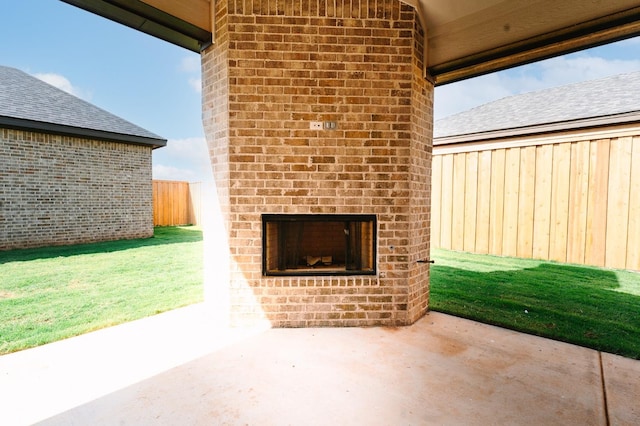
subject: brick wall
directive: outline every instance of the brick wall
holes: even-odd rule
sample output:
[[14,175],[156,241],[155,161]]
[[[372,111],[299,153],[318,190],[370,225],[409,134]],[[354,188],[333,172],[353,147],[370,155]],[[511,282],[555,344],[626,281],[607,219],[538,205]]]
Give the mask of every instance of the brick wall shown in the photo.
[[[429,256],[429,184],[431,153],[431,108],[433,88],[423,76],[423,32],[413,8],[396,0],[265,2],[264,1],[217,1],[215,45],[203,53],[203,116],[220,202],[228,228],[231,322],[237,324],[266,318],[275,326],[325,326],[398,325],[411,323],[424,313],[428,305],[428,264],[416,262]],[[260,214],[375,214],[378,219],[378,276],[264,277],[261,272],[261,219]],[[310,130],[310,121],[336,121],[336,130]]]
[[[415,266],[418,261],[427,261],[430,255],[431,193],[431,182],[433,123],[433,86],[423,78],[421,72],[425,66],[424,49],[425,37],[414,37],[414,55],[412,61],[413,70],[412,81],[410,132],[411,130],[410,167],[410,199],[408,253],[412,253],[408,263]],[[428,310],[429,296],[429,284],[430,280],[428,263],[419,263],[417,267],[410,268],[409,273],[407,322],[412,323],[421,317]]]
[[151,166],[151,147],[68,137],[0,128],[0,233],[0,250],[53,245],[62,245],[109,240],[150,237],[153,233]]

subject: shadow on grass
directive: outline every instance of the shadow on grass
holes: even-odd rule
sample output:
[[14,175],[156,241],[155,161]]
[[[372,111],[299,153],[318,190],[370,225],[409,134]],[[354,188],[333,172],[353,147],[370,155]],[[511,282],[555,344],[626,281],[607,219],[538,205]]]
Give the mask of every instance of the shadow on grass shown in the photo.
[[535,267],[516,270],[481,272],[436,264],[432,267],[430,307],[434,310],[482,322],[633,358],[640,360],[640,299],[637,295],[616,291],[620,287],[616,274],[611,271],[594,268],[548,263],[542,263]]
[[84,244],[64,246],[54,246],[28,249],[24,249],[5,251],[0,251],[0,264],[11,262],[74,256],[84,254],[107,253],[143,247],[171,244],[185,243],[202,241],[203,238],[201,229],[197,228],[183,227],[156,227],[154,230],[154,236],[150,238],[112,241]]

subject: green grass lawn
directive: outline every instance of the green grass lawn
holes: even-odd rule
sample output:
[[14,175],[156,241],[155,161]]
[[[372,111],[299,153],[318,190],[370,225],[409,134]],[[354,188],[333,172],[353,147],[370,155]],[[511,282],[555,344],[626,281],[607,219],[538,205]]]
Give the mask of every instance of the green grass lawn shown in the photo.
[[506,258],[438,250],[433,250],[432,257],[436,263],[431,267],[431,282],[430,309],[587,347],[640,360],[640,273],[512,258]]
[[[57,247],[0,252],[0,354],[17,351],[173,309],[203,300],[202,253],[202,232],[196,227],[156,227],[154,238]],[[434,250],[431,257],[437,262],[432,265],[430,307],[434,310],[625,356],[640,359],[640,273],[521,259]]]
[[203,301],[202,252],[202,231],[194,227],[157,227],[153,238],[60,247],[53,247],[0,252],[0,355],[36,346],[113,325],[137,319],[197,302]]

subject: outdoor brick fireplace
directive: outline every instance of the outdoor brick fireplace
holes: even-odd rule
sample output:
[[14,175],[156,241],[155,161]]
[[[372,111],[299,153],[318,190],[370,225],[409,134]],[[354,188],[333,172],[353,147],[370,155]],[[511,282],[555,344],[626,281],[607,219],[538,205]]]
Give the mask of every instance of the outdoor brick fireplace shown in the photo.
[[394,325],[410,324],[422,316],[428,309],[431,146],[432,85],[424,76],[424,33],[414,8],[398,0],[279,1],[217,1],[215,43],[203,53],[203,120],[227,236],[217,236],[220,244],[228,244],[230,322],[238,325],[266,319],[275,327]]

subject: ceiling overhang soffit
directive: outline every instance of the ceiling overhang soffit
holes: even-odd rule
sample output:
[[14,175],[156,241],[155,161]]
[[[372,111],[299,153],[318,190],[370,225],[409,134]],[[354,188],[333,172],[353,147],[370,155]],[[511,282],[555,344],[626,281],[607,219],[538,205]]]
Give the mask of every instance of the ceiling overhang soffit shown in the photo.
[[[637,0],[408,0],[402,0],[416,9],[428,37],[427,50],[428,72],[436,84],[443,84],[619,40],[640,34],[640,7]],[[196,52],[201,51],[213,42],[215,0],[61,0],[68,3]]]
[[506,0],[467,0],[460,2],[433,0],[416,0],[422,3],[428,30],[429,59],[428,70],[438,84],[443,84],[592,47],[635,36],[640,34],[640,6],[637,0]]

